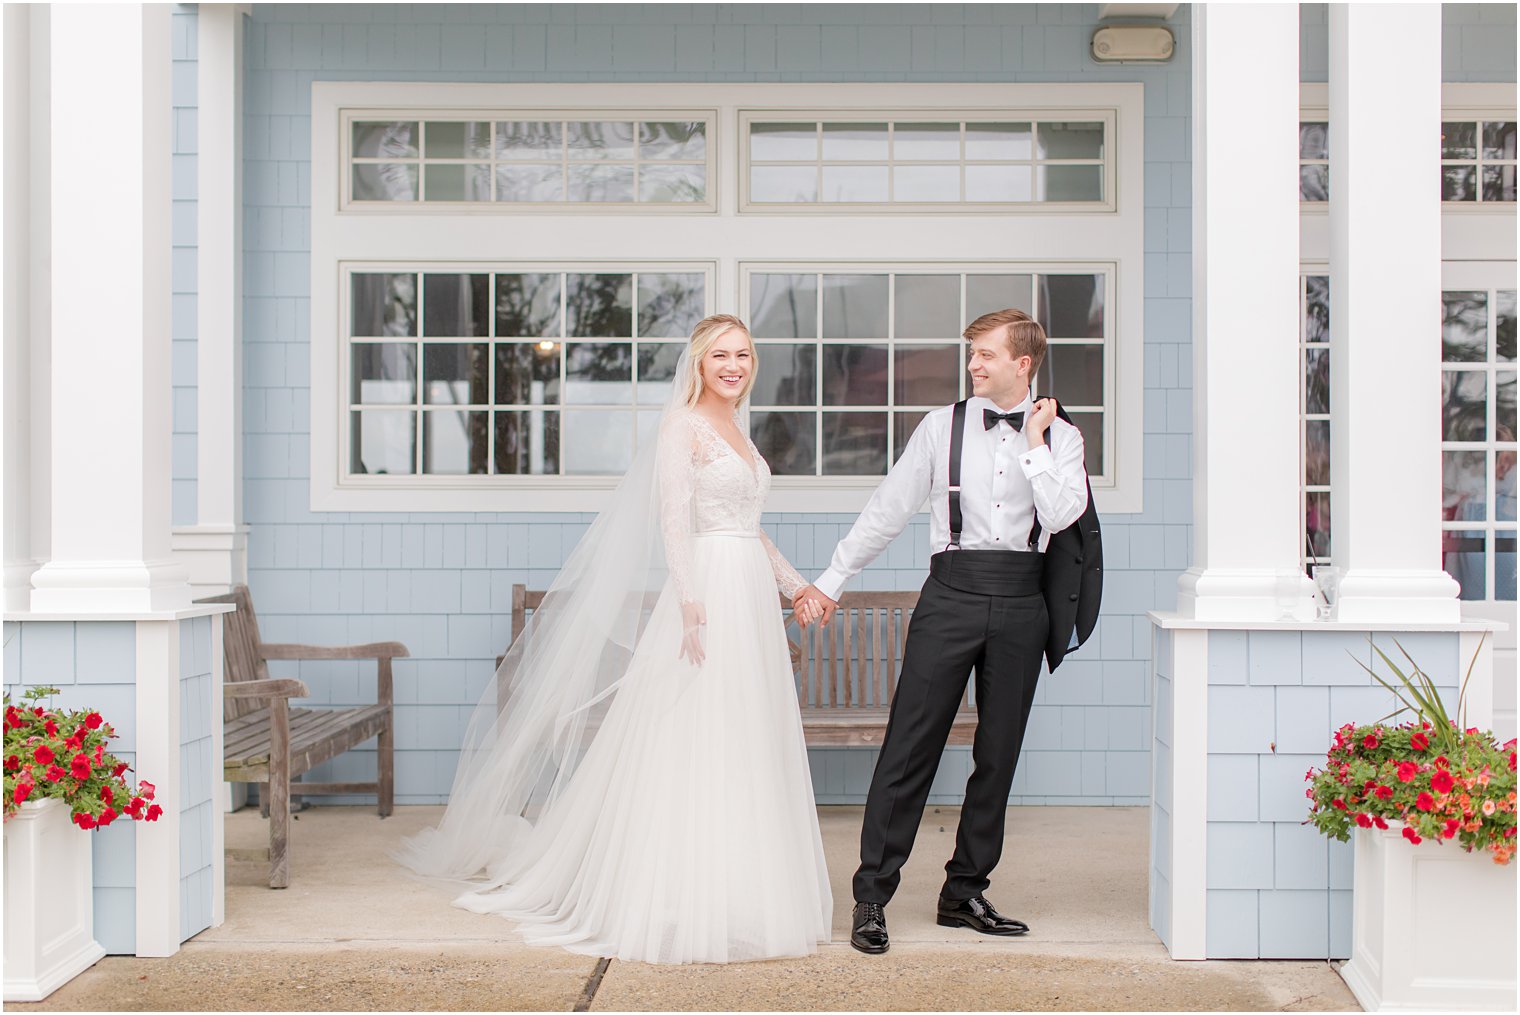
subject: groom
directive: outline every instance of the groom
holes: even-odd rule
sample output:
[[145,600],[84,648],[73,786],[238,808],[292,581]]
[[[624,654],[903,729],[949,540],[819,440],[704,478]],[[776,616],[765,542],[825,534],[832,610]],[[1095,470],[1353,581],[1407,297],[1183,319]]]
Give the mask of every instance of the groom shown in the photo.
[[889,946],[884,910],[899,882],[968,677],[975,669],[978,721],[973,748],[974,771],[967,784],[955,847],[938,903],[938,923],[1006,937],[1028,933],[1028,925],[1000,914],[983,896],[1001,853],[1007,802],[1051,624],[1041,592],[1042,554],[1051,534],[1074,524],[1087,508],[1088,490],[1081,431],[1057,417],[1054,399],[1030,400],[1030,383],[1047,351],[1044,330],[1023,311],[1008,309],[981,316],[965,330],[974,398],[929,413],[834,554],[829,568],[807,593],[828,621],[846,582],[875,558],[929,500],[932,563],[909,628],[900,677],[867,800],[861,837],[861,864],[853,879],[854,910],[851,944],[863,953],[880,954]]

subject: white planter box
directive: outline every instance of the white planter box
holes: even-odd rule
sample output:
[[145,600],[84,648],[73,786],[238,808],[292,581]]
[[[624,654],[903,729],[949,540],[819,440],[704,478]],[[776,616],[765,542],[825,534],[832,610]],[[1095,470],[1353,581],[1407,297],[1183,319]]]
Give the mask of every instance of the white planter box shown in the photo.
[[1444,1010],[1471,1011],[1514,1011],[1516,1007],[1516,867],[1496,865],[1488,852],[1468,854],[1450,843],[1410,845],[1397,826],[1389,830],[1357,829],[1355,835],[1352,956],[1338,971],[1366,1011]]
[[19,813],[4,823],[4,1001],[40,1001],[105,955],[104,949],[93,939],[92,851],[91,834],[70,824],[70,808],[61,800],[49,799],[23,803]]

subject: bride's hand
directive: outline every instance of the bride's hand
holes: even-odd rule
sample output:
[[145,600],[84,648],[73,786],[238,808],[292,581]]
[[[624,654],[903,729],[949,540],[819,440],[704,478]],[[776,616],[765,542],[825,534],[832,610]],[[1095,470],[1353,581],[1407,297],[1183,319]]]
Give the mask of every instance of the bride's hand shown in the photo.
[[821,610],[815,597],[817,590],[810,584],[797,591],[793,599],[793,614],[800,627],[805,629],[821,615]]
[[679,658],[689,658],[692,664],[700,666],[706,657],[702,642],[701,632],[707,621],[704,607],[700,602],[682,603],[683,637]]

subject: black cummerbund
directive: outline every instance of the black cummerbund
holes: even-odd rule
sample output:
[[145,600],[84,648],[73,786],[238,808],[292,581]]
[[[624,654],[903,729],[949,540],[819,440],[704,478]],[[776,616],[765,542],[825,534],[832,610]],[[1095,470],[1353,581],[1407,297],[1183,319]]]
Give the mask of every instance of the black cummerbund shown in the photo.
[[959,591],[983,595],[1022,596],[1040,593],[1044,557],[1043,553],[1000,550],[961,550],[942,551],[931,556],[931,576],[942,584]]

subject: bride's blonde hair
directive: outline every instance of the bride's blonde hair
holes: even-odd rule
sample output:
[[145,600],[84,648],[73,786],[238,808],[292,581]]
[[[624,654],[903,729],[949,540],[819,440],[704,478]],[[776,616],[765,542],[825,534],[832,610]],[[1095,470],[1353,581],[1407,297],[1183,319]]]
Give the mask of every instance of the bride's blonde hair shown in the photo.
[[701,368],[702,361],[720,337],[735,328],[742,331],[748,343],[752,359],[752,366],[739,398],[741,402],[747,397],[755,381],[758,365],[758,359],[753,340],[745,323],[735,315],[719,314],[702,319],[695,327],[691,335],[689,348],[690,380],[685,402],[688,408],[695,407],[702,393],[703,383]]

